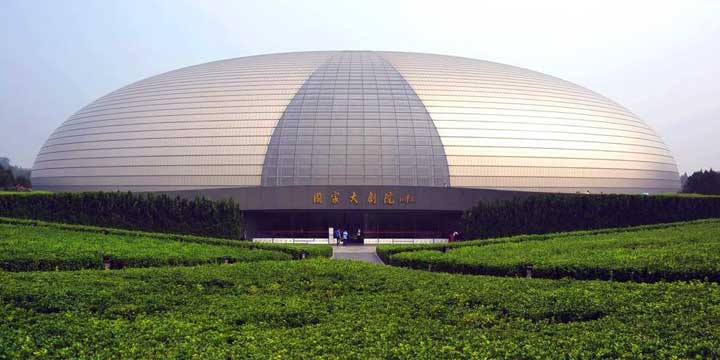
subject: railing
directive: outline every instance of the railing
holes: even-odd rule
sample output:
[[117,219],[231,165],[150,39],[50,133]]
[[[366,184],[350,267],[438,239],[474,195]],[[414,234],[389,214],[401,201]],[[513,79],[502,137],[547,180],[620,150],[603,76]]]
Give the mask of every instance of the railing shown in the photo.
[[[390,239],[441,239],[447,237],[438,231],[430,230],[373,230],[372,229],[362,231],[362,238]],[[302,229],[292,229],[290,230],[260,230],[256,231],[255,237],[260,238],[328,238],[328,229],[312,229],[308,230]],[[355,239],[357,228],[351,228],[347,230],[350,238]]]
[[[445,243],[449,240],[442,236],[438,231],[420,230],[368,230],[363,232],[362,243],[367,244],[422,244]],[[301,229],[294,229],[292,230],[261,230],[257,231],[253,241],[258,242],[273,243],[296,244],[334,244],[335,240],[328,237],[328,229],[313,229],[309,230]],[[350,238],[348,243],[361,243],[355,236],[357,229],[350,228],[348,232]]]

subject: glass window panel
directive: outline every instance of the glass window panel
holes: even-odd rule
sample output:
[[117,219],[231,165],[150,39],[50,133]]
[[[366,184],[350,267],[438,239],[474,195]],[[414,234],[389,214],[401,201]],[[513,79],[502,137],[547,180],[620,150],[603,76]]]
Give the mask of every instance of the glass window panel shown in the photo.
[[325,177],[320,178],[318,177],[313,177],[312,180],[312,184],[315,185],[328,185],[329,183],[329,178]]
[[311,174],[311,168],[306,166],[300,166],[295,168],[294,173],[295,176],[310,176]]
[[276,186],[277,184],[277,178],[273,176],[266,176],[268,177],[263,177],[262,182],[263,185],[266,186]]
[[313,147],[312,153],[315,154],[329,154],[330,150],[330,145],[318,144],[314,144]]
[[313,158],[309,155],[297,155],[294,160],[296,165],[303,165],[310,164],[312,159]]
[[325,136],[320,136],[316,134],[316,135],[312,137],[312,143],[316,145],[325,145],[330,143],[330,137],[329,135]]
[[398,139],[398,144],[401,145],[414,145],[414,139],[411,137],[403,136],[399,136]]
[[387,177],[383,176],[382,179],[382,184],[385,185],[396,185],[398,184],[397,177]]
[[281,177],[279,178],[278,179],[278,185],[281,186],[288,186],[293,184],[293,177]]
[[399,180],[399,185],[411,186],[416,184],[415,179],[417,178],[413,177],[400,177]]
[[417,145],[425,146],[429,146],[431,145],[431,141],[430,137],[414,137],[415,143]]
[[318,164],[328,164],[329,162],[329,155],[319,155],[315,153],[312,156],[311,160],[313,164],[313,165]]
[[417,180],[417,185],[420,186],[431,186],[433,185],[432,178],[428,177],[418,177]]
[[366,127],[366,132],[368,128],[370,128],[377,129],[377,133],[379,134],[380,120],[376,119],[368,119],[367,116],[369,114],[365,114],[364,122]]
[[295,185],[310,185],[311,183],[311,177],[295,177]]
[[278,168],[278,174],[280,177],[285,176],[293,176],[294,172],[294,167],[282,167]]
[[327,176],[329,173],[329,166],[327,165],[323,165],[313,164],[312,169],[311,171],[314,176]]
[[330,143],[334,145],[339,144],[346,144],[348,140],[347,136],[333,135],[335,136],[331,136],[330,141]]
[[346,184],[345,179],[345,177],[335,177],[331,176],[329,179],[329,184],[332,185],[344,185]]

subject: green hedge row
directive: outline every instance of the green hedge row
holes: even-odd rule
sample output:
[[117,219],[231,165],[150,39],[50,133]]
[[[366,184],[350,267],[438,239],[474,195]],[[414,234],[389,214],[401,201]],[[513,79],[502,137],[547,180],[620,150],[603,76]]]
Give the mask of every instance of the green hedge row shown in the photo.
[[671,227],[591,235],[587,234],[555,238],[539,241],[493,243],[482,246],[468,246],[451,249],[445,252],[423,250],[394,254],[391,259],[391,265],[434,271],[501,276],[527,276],[557,279],[567,277],[582,280],[592,279],[645,282],[689,280],[700,280],[720,282],[720,240],[717,236],[720,232],[720,220],[687,223]]
[[0,358],[102,358],[303,359],[326,358],[351,359],[569,359],[622,358],[632,359],[717,358],[720,354],[720,287],[717,283],[685,282],[646,284],[610,282],[476,277],[418,271],[353,262],[318,260],[245,263],[223,266],[130,269],[123,271],[103,271],[0,273]]
[[550,194],[530,196],[526,198],[488,203],[482,202],[465,212],[462,220],[466,239],[474,239],[507,236],[522,234],[539,234],[556,232],[632,226],[693,220],[707,218],[720,217],[720,197],[647,196],[641,195],[619,195]]
[[270,260],[292,260],[292,255],[283,252],[219,244],[205,244],[131,235],[107,234],[65,229],[47,226],[34,226],[0,223],[0,270],[13,271],[47,271],[58,270],[103,269],[106,263],[111,268],[171,266],[188,266],[212,263],[228,263]]
[[552,233],[540,234],[520,235],[487,239],[483,239],[446,243],[407,245],[378,245],[376,249],[377,255],[387,264],[393,264],[393,257],[395,254],[408,252],[429,250],[440,251],[446,251],[459,248],[482,246],[503,243],[510,243],[536,241],[541,241],[551,239],[570,238],[587,235],[597,235],[630,232],[642,230],[650,230],[681,226],[692,224],[699,224],[718,221],[716,219],[705,219],[701,220],[637,226],[621,228],[610,228]]
[[0,216],[35,219],[47,221],[128,229],[133,230],[187,234],[235,239],[243,239],[243,219],[241,210],[232,200],[212,201],[202,198],[191,200],[168,196],[163,194],[120,192],[43,193],[30,192],[13,194],[7,193],[0,195]]
[[56,223],[47,222],[36,220],[0,217],[0,224],[11,224],[35,227],[48,227],[54,229],[86,232],[101,235],[115,235],[137,237],[204,244],[229,246],[250,249],[261,249],[282,252],[290,255],[295,259],[319,257],[330,258],[333,252],[331,245],[323,245],[279,244],[260,243],[189,235],[135,231],[130,230],[80,225]]

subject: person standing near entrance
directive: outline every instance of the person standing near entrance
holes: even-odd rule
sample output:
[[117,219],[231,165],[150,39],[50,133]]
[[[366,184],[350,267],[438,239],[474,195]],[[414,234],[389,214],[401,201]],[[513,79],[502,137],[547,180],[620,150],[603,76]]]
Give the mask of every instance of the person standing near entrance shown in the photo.
[[363,243],[362,234],[362,232],[360,228],[357,229],[356,237],[358,241],[358,242]]
[[334,237],[336,241],[336,245],[339,245],[340,241],[340,237],[341,235],[339,227],[334,230]]
[[343,230],[342,236],[343,240],[343,245],[346,245],[348,238],[348,234],[347,230]]

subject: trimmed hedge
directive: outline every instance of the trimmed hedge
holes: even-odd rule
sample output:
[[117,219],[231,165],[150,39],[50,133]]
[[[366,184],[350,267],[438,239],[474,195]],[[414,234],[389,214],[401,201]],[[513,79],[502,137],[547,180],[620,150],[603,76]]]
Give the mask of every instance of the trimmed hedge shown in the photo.
[[202,198],[190,200],[177,197],[173,198],[164,194],[120,192],[43,193],[31,192],[29,193],[5,193],[0,195],[0,216],[35,219],[46,221],[119,228],[153,232],[165,232],[235,239],[243,239],[243,221],[242,212],[236,203],[231,200],[213,201]]
[[445,252],[423,250],[399,253],[392,256],[391,265],[435,271],[500,276],[526,276],[529,269],[532,277],[559,279],[565,277],[581,280],[592,279],[645,282],[689,280],[700,280],[720,282],[720,240],[717,236],[720,232],[720,220],[681,224],[671,227],[591,235],[586,234],[553,238],[542,241],[491,243],[481,246],[468,246],[455,248]]
[[261,249],[282,252],[290,255],[295,259],[310,258],[319,257],[328,258],[332,256],[333,251],[330,245],[275,244],[232,240],[225,239],[176,234],[147,232],[79,225],[46,222],[37,220],[33,220],[12,218],[6,218],[0,217],[0,224],[13,224],[27,226],[49,227],[54,229],[63,230],[80,231],[98,234],[128,236],[174,241],[197,243],[201,244],[218,245],[237,247],[249,249]]
[[106,261],[109,267],[115,269],[130,267],[187,266],[211,263],[228,263],[270,260],[292,260],[292,255],[283,252],[219,244],[205,244],[131,235],[103,234],[52,227],[32,226],[0,223],[0,270],[13,271],[47,271],[58,270],[103,269]]
[[449,250],[466,247],[472,247],[489,245],[501,243],[510,243],[534,241],[542,241],[550,239],[567,238],[571,238],[588,235],[595,235],[620,233],[644,230],[649,230],[662,229],[671,227],[684,226],[690,224],[699,224],[718,221],[718,219],[705,219],[694,221],[647,225],[619,228],[612,228],[564,232],[541,234],[520,235],[488,239],[482,239],[449,243],[422,244],[410,245],[378,245],[376,249],[377,255],[387,264],[393,264],[393,257],[395,254],[408,252],[429,250],[440,251],[444,252]]
[[563,359],[626,358],[630,359],[717,358],[720,354],[720,286],[716,283],[688,282],[645,284],[609,282],[476,277],[416,271],[356,262],[316,260],[302,261],[240,263],[230,266],[129,269],[122,271],[99,271],[0,273],[0,358],[102,358],[303,359],[326,358],[351,359],[500,359],[504,358]]
[[720,217],[720,197],[647,196],[641,195],[621,195],[548,194],[530,196],[526,198],[488,203],[481,202],[464,213],[462,221],[466,239],[488,238],[524,234],[539,234],[568,231],[621,227],[694,220],[706,218]]

